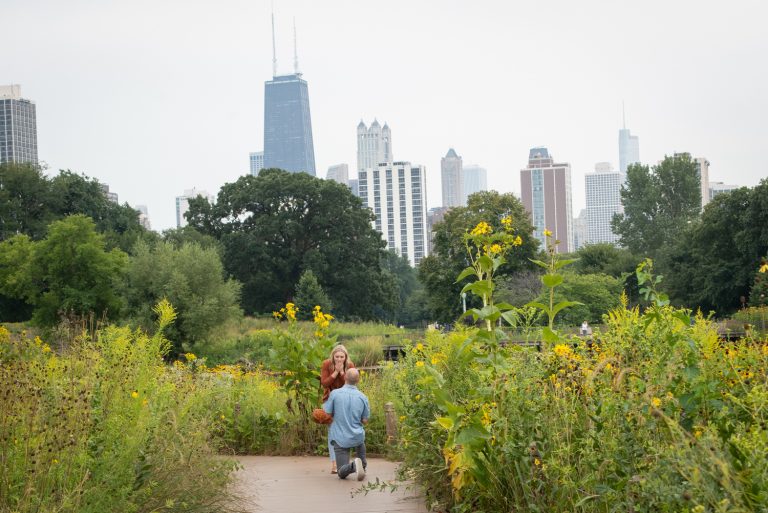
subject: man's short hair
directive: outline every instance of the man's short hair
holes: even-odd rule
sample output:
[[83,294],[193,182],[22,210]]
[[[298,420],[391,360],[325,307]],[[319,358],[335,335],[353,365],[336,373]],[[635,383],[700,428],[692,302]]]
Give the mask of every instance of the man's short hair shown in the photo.
[[346,371],[345,380],[346,384],[355,385],[359,382],[360,378],[360,372],[355,368],[351,368]]

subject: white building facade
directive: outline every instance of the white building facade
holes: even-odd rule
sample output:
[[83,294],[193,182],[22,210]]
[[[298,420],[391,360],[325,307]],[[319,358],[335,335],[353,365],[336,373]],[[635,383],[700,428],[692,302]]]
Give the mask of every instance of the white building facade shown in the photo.
[[372,169],[376,169],[380,163],[393,163],[392,148],[391,131],[387,124],[381,127],[376,119],[368,128],[362,120],[361,120],[357,128],[357,171]]
[[201,196],[207,199],[212,205],[215,201],[215,197],[204,191],[193,188],[184,190],[183,195],[175,198],[176,208],[176,226],[179,228],[186,226],[187,222],[184,216],[189,209],[189,200],[196,197]]
[[329,167],[327,171],[326,179],[335,181],[342,184],[349,186],[349,169],[347,164],[338,164]]
[[487,178],[487,170],[477,165],[468,165],[463,168],[464,181],[463,184],[464,188],[463,203],[466,206],[469,195],[482,191],[488,191]]
[[585,241],[590,244],[605,243],[618,244],[619,237],[613,233],[611,222],[615,214],[623,214],[624,211],[620,194],[621,187],[625,180],[625,174],[618,171],[614,171],[610,163],[602,162],[596,164],[594,173],[585,173],[586,213],[587,236]]
[[372,224],[375,229],[381,233],[389,249],[395,249],[397,253],[407,258],[412,266],[418,265],[422,259],[428,255],[428,242],[426,184],[426,171],[424,166],[413,166],[408,162],[380,163],[375,169],[359,170],[359,193],[364,205],[372,209],[375,215],[375,219]]
[[464,187],[463,162],[452,147],[441,160],[442,207],[455,207],[464,205]]
[[264,151],[254,152],[249,153],[249,166],[250,174],[254,176],[258,176],[259,172],[264,168]]

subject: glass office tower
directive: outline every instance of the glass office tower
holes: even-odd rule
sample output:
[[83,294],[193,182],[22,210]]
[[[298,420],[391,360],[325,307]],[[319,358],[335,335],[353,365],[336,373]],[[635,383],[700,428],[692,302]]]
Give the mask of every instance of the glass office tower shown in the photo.
[[293,172],[305,172],[311,175],[316,175],[312,132],[310,114],[307,82],[301,78],[300,72],[290,75],[276,76],[265,84],[264,152],[264,168],[278,168]]

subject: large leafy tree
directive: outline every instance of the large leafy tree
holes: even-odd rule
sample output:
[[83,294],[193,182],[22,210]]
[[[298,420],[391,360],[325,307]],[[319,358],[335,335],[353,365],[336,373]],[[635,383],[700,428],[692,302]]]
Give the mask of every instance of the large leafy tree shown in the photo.
[[334,305],[336,315],[350,317],[371,318],[375,309],[385,298],[384,284],[379,259],[385,243],[371,225],[372,214],[347,187],[332,181],[322,180],[303,173],[290,173],[276,169],[261,170],[258,177],[246,176],[223,186],[214,205],[200,197],[191,200],[187,219],[192,227],[221,241],[226,269],[243,284],[242,305],[247,313],[272,311],[291,299],[297,282],[304,270],[311,270]]
[[620,279],[623,283],[625,291],[631,303],[636,303],[640,301],[639,289],[635,272],[636,267],[643,259],[625,248],[620,248],[609,243],[587,244],[572,255],[576,260],[571,268],[572,272],[579,274],[603,274]]
[[31,164],[1,163],[0,168],[0,240],[5,240],[18,234],[25,234],[33,239],[38,240],[44,237],[47,225],[53,218],[53,214],[50,210],[51,196],[50,185],[40,168]]
[[682,232],[669,252],[664,269],[665,278],[664,282],[669,289],[672,301],[693,308],[700,308],[705,312],[713,310],[719,315],[726,315],[741,307],[741,297],[748,298],[754,281],[755,273],[768,250],[768,180],[764,179],[754,188],[743,188],[715,197],[705,208],[700,221],[695,222]]
[[469,264],[463,236],[483,220],[491,225],[495,231],[502,230],[501,219],[506,216],[511,216],[513,220],[512,228],[522,239],[522,245],[513,249],[507,257],[507,262],[497,271],[496,276],[501,277],[534,267],[528,260],[535,255],[539,243],[533,236],[533,228],[529,216],[519,199],[510,193],[502,194],[496,191],[485,191],[474,194],[469,197],[467,206],[454,208],[447,212],[443,220],[434,227],[434,236],[431,254],[421,262],[418,269],[419,279],[424,285],[427,293],[429,310],[435,320],[444,323],[453,322],[461,314],[462,308],[460,293],[464,284],[455,283],[457,277]]
[[390,290],[393,296],[390,301],[391,307],[381,318],[399,325],[412,324],[428,319],[423,303],[425,298],[423,285],[419,282],[417,272],[410,264],[407,258],[398,254],[393,249],[383,253],[381,262],[385,273],[389,275],[394,285]]
[[663,254],[664,250],[672,243],[686,227],[688,223],[696,220],[700,212],[701,199],[700,182],[695,163],[688,154],[679,154],[666,158],[659,164],[650,168],[646,165],[634,164],[628,167],[626,185],[621,188],[621,196],[624,207],[624,213],[615,215],[612,224],[614,232],[620,236],[621,244],[634,253],[655,258]]
[[[620,297],[622,289],[622,282],[617,278],[603,274],[577,274],[570,272],[565,274],[563,283],[555,289],[555,303],[562,301],[575,301],[581,303],[562,310],[558,315],[557,322],[564,325],[575,326],[586,320],[592,324],[601,322],[602,315],[615,308],[620,306]],[[547,302],[549,293],[547,289],[539,299],[542,302]]]
[[[121,308],[120,281],[127,262],[127,255],[118,249],[106,251],[103,238],[96,230],[93,220],[83,215],[74,215],[50,224],[47,237],[41,241],[33,242],[25,235],[16,236],[0,245],[0,262],[4,263],[0,278],[0,289],[5,296],[23,300],[34,307],[33,321],[40,326],[54,326],[63,315],[85,316],[92,314],[101,317],[116,318]],[[17,266],[9,271],[4,264],[14,261]]]
[[227,321],[240,315],[239,303],[240,284],[225,277],[224,267],[215,248],[204,248],[195,243],[187,243],[177,247],[170,242],[159,242],[152,245],[139,241],[136,246],[130,259],[126,276],[125,296],[127,300],[127,315],[146,330],[154,328],[155,316],[151,308],[161,299],[168,299],[178,313],[176,322],[166,330],[165,335],[172,341],[174,354],[206,340],[213,331]]

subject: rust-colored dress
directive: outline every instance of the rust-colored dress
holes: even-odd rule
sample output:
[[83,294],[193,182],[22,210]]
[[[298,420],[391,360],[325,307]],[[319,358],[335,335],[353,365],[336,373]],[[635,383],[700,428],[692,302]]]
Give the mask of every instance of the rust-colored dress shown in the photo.
[[[335,378],[331,377],[335,369],[334,362],[330,359],[326,359],[323,363],[321,369],[321,376],[320,380],[323,388],[323,395],[322,402],[324,403],[328,398],[331,391],[342,387],[345,383],[345,378],[344,373],[340,373]],[[348,359],[345,370],[356,366],[349,360]]]

